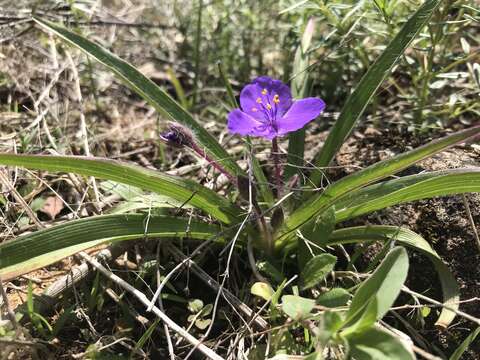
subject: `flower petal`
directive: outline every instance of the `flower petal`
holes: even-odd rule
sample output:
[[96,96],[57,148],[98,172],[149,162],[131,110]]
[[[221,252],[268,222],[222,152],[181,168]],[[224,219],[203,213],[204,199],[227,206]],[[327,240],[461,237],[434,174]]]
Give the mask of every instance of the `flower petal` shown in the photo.
[[[290,88],[285,84],[279,80],[272,79],[266,76],[261,76],[253,80],[251,84],[257,84],[261,90],[266,89],[267,91],[265,102],[277,107],[277,116],[283,116],[285,112],[289,109],[292,104],[292,97]],[[274,99],[275,95],[278,95],[278,102],[275,102]]]
[[271,125],[264,123],[258,121],[239,109],[235,109],[228,114],[228,128],[231,133],[261,137],[271,139],[276,136],[276,132],[273,129]]
[[228,114],[228,128],[230,132],[242,135],[253,135],[256,127],[263,125],[262,123],[256,120],[249,115],[239,109],[235,109]]
[[260,120],[264,120],[265,118],[264,112],[261,106],[257,101],[258,97],[259,98],[263,99],[262,88],[257,84],[249,84],[243,88],[240,94],[240,103],[242,111],[246,113],[255,119]]
[[278,119],[276,123],[279,136],[302,128],[309,122],[316,118],[324,110],[325,106],[324,101],[318,98],[305,98],[294,102],[290,108],[284,115],[282,118]]

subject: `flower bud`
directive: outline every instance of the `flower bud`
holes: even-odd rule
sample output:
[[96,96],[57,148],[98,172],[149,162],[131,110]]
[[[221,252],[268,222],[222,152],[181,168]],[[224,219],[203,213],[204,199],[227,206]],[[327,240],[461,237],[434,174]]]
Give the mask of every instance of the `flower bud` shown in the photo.
[[191,148],[193,142],[192,138],[186,129],[179,125],[175,124],[170,124],[169,130],[166,131],[160,134],[160,139],[169,145],[175,147],[180,148],[186,146]]

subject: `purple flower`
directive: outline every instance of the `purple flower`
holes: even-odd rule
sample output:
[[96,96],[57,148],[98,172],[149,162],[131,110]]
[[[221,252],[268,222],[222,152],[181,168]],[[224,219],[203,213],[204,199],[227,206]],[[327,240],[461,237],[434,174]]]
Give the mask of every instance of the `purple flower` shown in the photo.
[[307,98],[294,101],[292,99],[290,88],[279,80],[275,80],[265,76],[257,78],[251,83],[244,87],[240,94],[240,103],[241,109],[235,109],[228,114],[228,128],[230,132],[242,135],[249,135],[271,139],[302,128],[309,122],[316,118],[324,109],[325,105],[324,101],[318,98]]

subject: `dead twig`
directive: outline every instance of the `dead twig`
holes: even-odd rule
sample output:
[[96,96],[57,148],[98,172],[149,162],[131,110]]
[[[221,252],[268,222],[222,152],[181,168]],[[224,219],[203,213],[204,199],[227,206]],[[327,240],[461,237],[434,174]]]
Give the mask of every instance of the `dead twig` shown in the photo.
[[[135,23],[127,22],[119,20],[91,20],[87,21],[73,20],[70,15],[64,15],[62,16],[50,16],[51,19],[56,21],[56,22],[60,21],[64,23],[68,23],[69,25],[86,27],[87,26],[101,26],[106,27],[113,26],[118,27],[145,28],[149,28],[153,29],[157,28],[164,29],[174,28],[174,26],[166,24],[158,23]],[[13,26],[32,22],[31,15],[29,16],[0,16],[0,25],[4,25]],[[40,13],[36,13],[36,15],[44,16],[45,14]]]
[[[156,306],[153,306],[151,310],[157,316],[164,322],[174,331],[185,339],[191,344],[204,354],[204,355],[213,360],[224,360],[224,359],[202,343],[178,325]],[[82,252],[80,255],[83,259],[116,284],[121,287],[134,296],[148,308],[150,305],[150,301],[145,294],[141,292],[131,285],[107,269],[95,259],[91,257],[87,254]]]
[[[13,327],[17,332],[19,328],[19,326],[17,320],[16,321],[15,315],[10,306],[8,298],[5,290],[3,286],[2,280],[0,277],[0,295],[2,299],[4,307],[6,308],[7,314],[8,317]],[[1,303],[0,303],[1,306],[3,304]]]
[[470,207],[469,202],[465,194],[462,194],[462,197],[467,215],[470,224],[472,228],[473,233],[476,240],[476,244],[479,251],[480,253],[480,237],[473,218]]
[[30,219],[35,225],[38,229],[40,229],[44,228],[44,225],[40,222],[35,214],[28,205],[23,198],[14,187],[10,182],[10,181],[7,177],[3,172],[4,171],[0,170],[0,182],[4,183],[4,184],[7,188],[9,192],[11,192],[13,197],[17,200],[20,205]]
[[[92,269],[87,263],[83,263],[77,266],[74,266],[68,274],[61,277],[48,287],[41,295],[34,297],[35,304],[35,308],[38,313],[45,313],[57,303],[61,295],[72,288],[78,283],[92,274]],[[95,256],[96,261],[106,263],[112,261],[125,252],[125,245],[117,245],[108,247],[102,250],[97,254]]]
[[436,305],[438,305],[446,309],[451,311],[460,316],[479,325],[480,325],[480,319],[468,314],[464,312],[453,308],[440,302],[421,294],[411,290],[405,286],[402,286],[402,291],[426,301]]
[[[164,330],[166,337],[167,342],[167,346],[170,357],[171,360],[175,360],[175,356],[172,339],[170,333],[169,328],[165,322],[164,325]],[[160,241],[157,245],[157,249],[156,258],[157,261],[156,265],[156,269],[157,287],[160,286],[161,282],[160,263],[160,248],[161,244]],[[161,311],[164,312],[162,297],[160,296],[158,299],[158,306]]]
[[419,346],[412,345],[412,348],[415,353],[421,356],[425,359],[430,360],[441,360],[443,359],[439,357],[429,353],[421,348],[417,347]]
[[15,339],[0,338],[0,344],[7,345],[5,346],[10,345],[22,347],[27,347],[38,348],[44,351],[46,351],[46,346],[43,344],[36,341],[21,340]]
[[[68,50],[65,50],[65,53],[71,68],[72,74],[72,79],[74,83],[74,89],[77,102],[80,110],[79,114],[80,122],[80,130],[82,138],[84,151],[86,156],[91,156],[86,123],[85,114],[83,103],[83,99],[81,91],[80,80],[78,71],[74,61]],[[93,204],[95,208],[97,213],[101,213],[101,211],[98,207],[98,203],[100,202],[100,197],[98,188],[94,176],[90,177],[90,182],[92,186],[95,198],[95,202]]]
[[[171,244],[166,247],[174,257],[179,261],[186,261],[188,265],[199,278],[214,291],[219,291],[221,285],[216,281],[209,275],[199,266],[192,260],[186,256],[179,250]],[[244,313],[247,317],[252,318],[255,316],[255,312],[249,307],[229,291],[223,288],[223,294],[227,301]],[[260,316],[256,316],[253,320],[255,325],[262,330],[267,330],[269,327],[267,322]]]

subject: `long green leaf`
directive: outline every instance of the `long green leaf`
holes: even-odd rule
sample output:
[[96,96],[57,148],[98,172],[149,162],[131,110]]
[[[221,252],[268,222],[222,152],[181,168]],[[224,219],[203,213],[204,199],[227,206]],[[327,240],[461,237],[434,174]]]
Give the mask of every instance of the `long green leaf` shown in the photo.
[[[434,11],[442,1],[440,0],[426,0],[423,4],[410,18],[403,26],[400,31],[364,75],[355,89],[346,101],[341,112],[326,141],[322,149],[315,157],[313,163],[319,168],[328,166],[338,150],[349,135],[374,94],[389,73],[392,68],[422,28],[426,25]],[[311,181],[318,185],[322,175],[320,171],[316,170],[311,174]]]
[[0,244],[0,277],[4,280],[8,280],[42,267],[46,266],[78,252],[97,245],[109,242],[142,238],[163,237],[188,237],[198,239],[205,239],[213,237],[221,231],[218,226],[176,217],[151,217],[141,214],[132,214],[128,215],[110,215],[86,218],[72,221],[22,236],[14,240]]
[[326,188],[324,192],[311,198],[295,211],[290,216],[285,222],[283,227],[279,231],[276,237],[277,239],[275,245],[277,249],[281,249],[292,237],[292,232],[339,201],[343,196],[369,184],[394,174],[416,163],[460,142],[476,137],[480,134],[480,126],[476,126],[469,129],[461,131],[437,140],[431,142],[418,148],[372,165],[362,170],[347,176]]
[[402,203],[439,196],[443,196],[471,192],[480,192],[480,169],[456,169],[452,170],[440,171],[409,176],[383,182],[365,187],[349,194],[335,204],[336,212],[336,221],[339,222],[351,219],[367,213]]
[[[429,244],[426,240],[416,233],[410,230],[393,226],[377,226],[366,226],[352,227],[341,229],[334,231],[326,245],[333,245],[353,243],[379,241],[386,242],[390,240],[395,240],[398,244],[409,247],[422,253],[431,261],[439,277],[442,289],[443,297],[443,303],[454,309],[458,309],[459,305],[459,288],[455,278],[434,249]],[[443,308],[435,324],[442,327],[447,327],[453,320],[456,316],[454,312]]]
[[19,154],[0,153],[0,164],[5,165],[20,166],[32,169],[68,172],[110,180],[134,186],[146,190],[169,196],[180,201],[203,210],[223,222],[228,223],[237,221],[241,210],[225,198],[220,196],[211,190],[193,181],[176,177],[142,167],[108,159],[72,156],[17,155]]
[[222,164],[225,169],[231,173],[237,175],[244,174],[240,168],[217,141],[199,124],[193,119],[192,115],[152,81],[146,77],[134,67],[106,49],[82,36],[70,31],[64,27],[43,19],[37,17],[33,17],[34,21],[44,28],[54,33],[92,57],[107,67],[123,80],[130,88],[141,96],[152,105],[155,109],[168,118],[181,124],[190,130],[198,145],[206,151],[210,158]]

